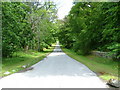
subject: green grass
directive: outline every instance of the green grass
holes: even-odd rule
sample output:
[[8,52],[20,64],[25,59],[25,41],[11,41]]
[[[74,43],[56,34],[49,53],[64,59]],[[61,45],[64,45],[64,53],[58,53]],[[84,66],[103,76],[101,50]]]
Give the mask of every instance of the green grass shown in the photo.
[[[26,66],[29,67],[38,62],[44,58],[51,52],[53,51],[53,47],[49,47],[49,49],[44,49],[44,51],[43,52],[39,52],[31,50],[27,51],[28,52],[22,51],[14,53],[12,58],[3,58],[2,61],[3,61],[2,64],[2,72],[0,72],[1,76],[0,77],[2,76],[6,76],[19,71],[25,69],[21,67],[24,65],[28,65]],[[5,74],[5,72],[10,72],[7,74]]]
[[96,73],[97,73],[98,76],[104,80],[109,80],[111,78],[118,79],[118,70],[119,66],[118,68],[118,62],[114,61],[113,60],[100,57],[94,55],[90,55],[86,56],[79,55],[72,50],[67,49],[63,48],[62,47],[63,50],[67,55],[80,62],[87,66],[87,67]]

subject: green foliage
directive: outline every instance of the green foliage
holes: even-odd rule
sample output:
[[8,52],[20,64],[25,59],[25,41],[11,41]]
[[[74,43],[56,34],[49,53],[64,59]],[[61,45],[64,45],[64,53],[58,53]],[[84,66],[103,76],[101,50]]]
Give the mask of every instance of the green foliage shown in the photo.
[[110,54],[110,55],[114,55],[113,58],[113,59],[118,60],[120,59],[120,43],[113,43],[106,48],[111,51]]
[[65,23],[67,24],[63,24],[62,25],[63,21],[60,21],[59,19],[58,24],[60,25],[58,25],[60,28],[57,32],[56,34],[59,40],[60,40],[60,44],[61,43],[65,46],[63,47],[70,48],[73,46],[74,38],[72,37],[73,35],[71,37],[71,33],[72,33],[70,28],[68,27],[70,27],[68,21],[66,20],[65,19],[64,23]]
[[53,29],[57,29],[56,28],[54,24],[56,23],[52,23],[56,20],[56,7],[53,2],[46,2],[42,4],[43,3],[37,2],[28,2],[24,3],[20,2],[3,2],[2,5],[2,49],[3,57],[8,57],[12,56],[13,53],[20,50],[24,49],[25,50],[31,49],[39,51],[43,51],[44,48],[48,48],[54,41],[55,43],[55,39],[53,35]]
[[20,48],[19,46],[21,45],[20,42],[23,37],[22,35],[21,37],[21,33],[26,31],[26,28],[23,28],[28,26],[29,27],[27,24],[26,26],[27,22],[25,17],[26,17],[27,10],[26,10],[28,7],[22,3],[11,3],[5,2],[7,3],[2,3],[2,32],[3,30],[2,34],[3,44],[2,42],[3,50],[3,56],[11,56],[11,54]]
[[[85,55],[90,53],[91,50],[98,50],[108,52],[115,55],[115,58],[119,59],[120,54],[120,50],[119,46],[120,42],[120,31],[119,26],[118,17],[120,14],[120,13],[118,10],[120,6],[119,6],[120,4],[116,2],[115,3],[105,2],[97,3],[99,2],[77,2],[79,3],[75,3],[75,4],[72,8],[69,14],[62,22],[63,23],[62,26],[61,31],[59,31],[59,33],[63,33],[58,36],[60,37],[59,39],[63,45],[67,46],[71,46],[68,48],[71,48],[79,54]],[[74,41],[73,42],[67,43],[65,43],[70,41]],[[65,38],[60,38],[63,37]]]

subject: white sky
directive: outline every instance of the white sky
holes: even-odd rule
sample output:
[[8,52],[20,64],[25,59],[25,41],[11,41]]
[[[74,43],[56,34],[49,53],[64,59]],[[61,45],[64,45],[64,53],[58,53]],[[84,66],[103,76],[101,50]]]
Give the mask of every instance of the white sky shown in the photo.
[[63,19],[67,14],[68,16],[68,14],[71,9],[73,2],[73,0],[39,0],[40,2],[44,2],[53,1],[56,5],[58,9],[57,15],[58,17],[58,19]]
[[58,13],[57,14],[59,19],[62,19],[66,16],[64,15],[68,15],[69,11],[70,11],[72,6],[73,6],[73,0],[53,0],[58,2],[56,3],[58,8]]

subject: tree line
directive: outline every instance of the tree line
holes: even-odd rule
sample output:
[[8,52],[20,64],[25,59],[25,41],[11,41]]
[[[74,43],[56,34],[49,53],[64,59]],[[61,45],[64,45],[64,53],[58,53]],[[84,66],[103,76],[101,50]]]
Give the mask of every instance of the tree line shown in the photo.
[[55,42],[55,40],[54,36],[56,28],[55,24],[57,16],[57,14],[56,16],[57,10],[56,5],[52,2],[46,2],[42,3],[38,2],[2,2],[2,56],[5,57],[11,57],[14,52],[21,50],[28,50],[30,49],[39,51],[43,51],[43,48],[49,48],[47,47],[51,45],[51,43]]
[[84,55],[91,54],[89,53],[93,50],[96,50],[106,52],[110,52],[109,56],[110,55],[116,55],[112,58],[117,59],[119,59],[120,57],[120,24],[119,20],[120,12],[120,2],[75,2],[69,14],[64,19],[64,20],[59,21],[60,25],[60,29],[58,32],[59,39],[62,44],[67,48],[72,49],[79,54]]

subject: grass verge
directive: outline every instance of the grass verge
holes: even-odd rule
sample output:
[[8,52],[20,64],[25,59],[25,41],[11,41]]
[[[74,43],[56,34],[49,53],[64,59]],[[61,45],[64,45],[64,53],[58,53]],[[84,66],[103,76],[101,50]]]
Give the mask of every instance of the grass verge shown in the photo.
[[101,78],[106,81],[107,81],[112,78],[114,79],[118,79],[118,70],[119,66],[118,68],[118,62],[114,61],[113,60],[100,57],[94,55],[90,55],[86,56],[79,55],[72,50],[67,49],[63,48],[62,49],[67,55],[80,62],[87,66],[87,67],[93,71]]
[[53,51],[54,47],[49,47],[49,49],[44,49],[44,51],[43,52],[39,52],[31,50],[24,52],[26,51],[22,51],[16,52],[14,53],[12,58],[3,58],[2,61],[2,72],[0,72],[0,76],[1,74],[0,78],[1,77],[6,76],[19,71],[23,70],[25,69],[21,66],[27,65],[27,67],[25,68],[27,68],[33,65],[38,62],[44,58],[50,53]]

